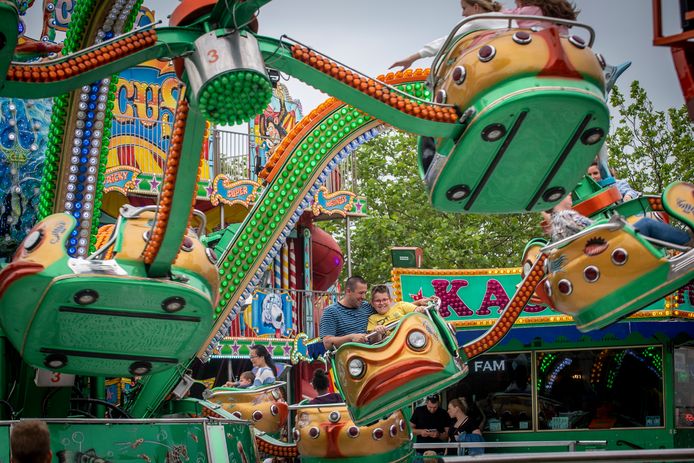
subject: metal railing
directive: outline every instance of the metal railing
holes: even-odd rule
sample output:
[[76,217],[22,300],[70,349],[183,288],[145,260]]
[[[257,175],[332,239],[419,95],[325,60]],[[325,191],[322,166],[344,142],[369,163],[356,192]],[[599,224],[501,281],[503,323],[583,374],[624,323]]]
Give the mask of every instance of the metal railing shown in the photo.
[[[226,174],[233,181],[243,179],[257,180],[257,173],[263,168],[267,161],[265,155],[272,155],[268,153],[261,155],[260,151],[253,148],[271,138],[266,136],[251,135],[247,133],[231,131],[224,129],[212,129],[212,144],[209,157],[213,160],[213,175]],[[356,157],[351,155],[332,171],[325,184],[329,193],[342,190],[357,192]]]
[[578,447],[605,447],[608,441],[602,440],[554,440],[552,441],[515,441],[493,442],[459,442],[431,443],[413,444],[414,449],[429,449],[433,450],[446,449],[453,449],[460,450],[466,448],[481,448],[483,449],[537,447],[566,447],[569,452],[575,452]]
[[212,129],[212,140],[211,153],[213,160],[213,169],[214,175],[225,174],[233,181],[244,179],[257,179],[257,173],[259,170],[255,163],[255,157],[251,157],[251,136],[247,133],[237,132],[220,129]]
[[[126,116],[118,116],[114,120],[109,150],[116,150],[119,165],[137,168],[142,172],[160,174],[164,171],[168,141],[160,145],[161,152],[157,153],[152,150],[152,141],[169,139],[172,131],[172,122]],[[233,181],[248,179],[257,180],[257,174],[267,162],[265,156],[258,153],[254,146],[270,138],[226,129],[213,128],[210,132],[208,158],[211,165],[210,179],[219,174],[225,174]],[[356,157],[351,155],[332,171],[325,183],[328,193],[345,190],[357,193],[358,187]]]
[[350,191],[358,194],[357,158],[355,154],[350,154],[332,171],[325,183],[325,185],[329,193],[342,190]]
[[651,462],[655,461],[662,462],[689,462],[694,461],[694,448],[680,449],[624,450],[595,450],[580,452],[556,452],[534,453],[498,454],[489,454],[473,456],[431,457],[419,457],[414,461],[433,463],[437,461],[448,463],[468,462],[505,463],[579,462],[583,463],[606,462]]

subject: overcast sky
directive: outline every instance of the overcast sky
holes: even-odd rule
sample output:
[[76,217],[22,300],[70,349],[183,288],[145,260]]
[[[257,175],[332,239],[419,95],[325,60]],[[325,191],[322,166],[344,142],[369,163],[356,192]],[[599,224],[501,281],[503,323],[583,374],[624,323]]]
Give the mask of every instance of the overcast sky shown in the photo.
[[[374,77],[386,71],[391,63],[416,51],[424,44],[440,36],[447,35],[454,25],[462,19],[458,0],[352,0],[348,1],[328,0],[274,0],[260,10],[260,35],[276,37],[285,34],[326,54],[334,59]],[[632,66],[622,77],[619,83],[626,90],[631,80],[639,80],[655,104],[656,110],[684,104],[668,48],[652,46],[651,0],[575,0],[580,11],[579,20],[592,26],[596,31],[595,51],[603,54],[609,63],[633,62]],[[286,83],[293,97],[301,99],[305,115],[327,97],[293,78]],[[674,32],[678,25],[678,0],[663,0],[666,32]],[[155,10],[157,17],[168,23],[167,17],[179,3],[174,0],[145,0],[145,5]],[[415,64],[420,67],[427,67],[430,61],[422,60]],[[29,25],[29,35],[36,36],[34,27]],[[502,0],[503,5],[512,6],[513,0]]]
[[[353,0],[347,1],[325,0],[275,0],[262,9],[259,17],[261,34],[272,36],[287,35],[372,76],[385,72],[394,61],[408,55],[435,38],[448,34],[455,24],[462,19],[458,0]],[[639,80],[655,103],[656,110],[684,104],[668,48],[652,46],[651,0],[577,0],[576,5],[581,10],[579,20],[592,26],[596,31],[595,51],[602,53],[611,64],[631,60],[633,64],[622,77],[620,83],[625,90],[632,80]],[[306,86],[294,85],[295,79],[289,82],[290,92],[302,99],[305,109],[312,109],[326,97]],[[667,30],[673,30],[677,24],[677,0],[663,0],[666,12],[672,19],[665,24]],[[420,60],[415,64],[426,68],[430,61]],[[513,6],[512,0],[503,0],[503,5]]]

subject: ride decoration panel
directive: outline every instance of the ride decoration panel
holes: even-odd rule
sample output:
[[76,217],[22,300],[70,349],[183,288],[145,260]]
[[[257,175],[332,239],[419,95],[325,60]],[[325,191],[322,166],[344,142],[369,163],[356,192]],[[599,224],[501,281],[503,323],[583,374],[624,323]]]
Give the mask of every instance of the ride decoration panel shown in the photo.
[[[397,268],[392,270],[392,278],[395,298],[399,300],[412,301],[431,296],[438,296],[442,302],[439,312],[443,318],[457,328],[465,329],[492,326],[516,290],[516,286],[521,280],[521,268],[463,270],[403,269]],[[672,295],[660,300],[632,315],[629,319],[649,319],[694,318],[694,298],[691,284]],[[529,303],[523,310],[516,323],[520,326],[537,325],[574,324],[573,320],[570,316],[559,313],[544,305]]]

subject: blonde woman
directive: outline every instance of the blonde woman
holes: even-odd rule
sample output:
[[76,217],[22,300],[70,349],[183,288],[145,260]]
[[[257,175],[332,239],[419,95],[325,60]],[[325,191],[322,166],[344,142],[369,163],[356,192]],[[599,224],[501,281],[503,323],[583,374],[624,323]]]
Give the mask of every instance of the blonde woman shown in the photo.
[[[448,437],[449,442],[483,442],[482,434],[479,427],[479,423],[468,415],[469,411],[469,407],[465,398],[463,397],[449,401],[447,410],[449,415],[453,421],[448,429]],[[477,448],[465,449],[464,455],[475,455],[483,453],[483,449]]]

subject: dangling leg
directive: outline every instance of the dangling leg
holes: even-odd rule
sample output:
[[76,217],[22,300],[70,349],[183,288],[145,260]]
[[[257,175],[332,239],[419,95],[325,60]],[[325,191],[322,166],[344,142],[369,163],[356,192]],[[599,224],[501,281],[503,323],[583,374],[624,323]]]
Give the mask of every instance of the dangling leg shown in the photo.
[[679,245],[687,245],[691,240],[689,234],[672,226],[647,217],[641,219],[634,224],[634,228],[643,235],[656,239]]

